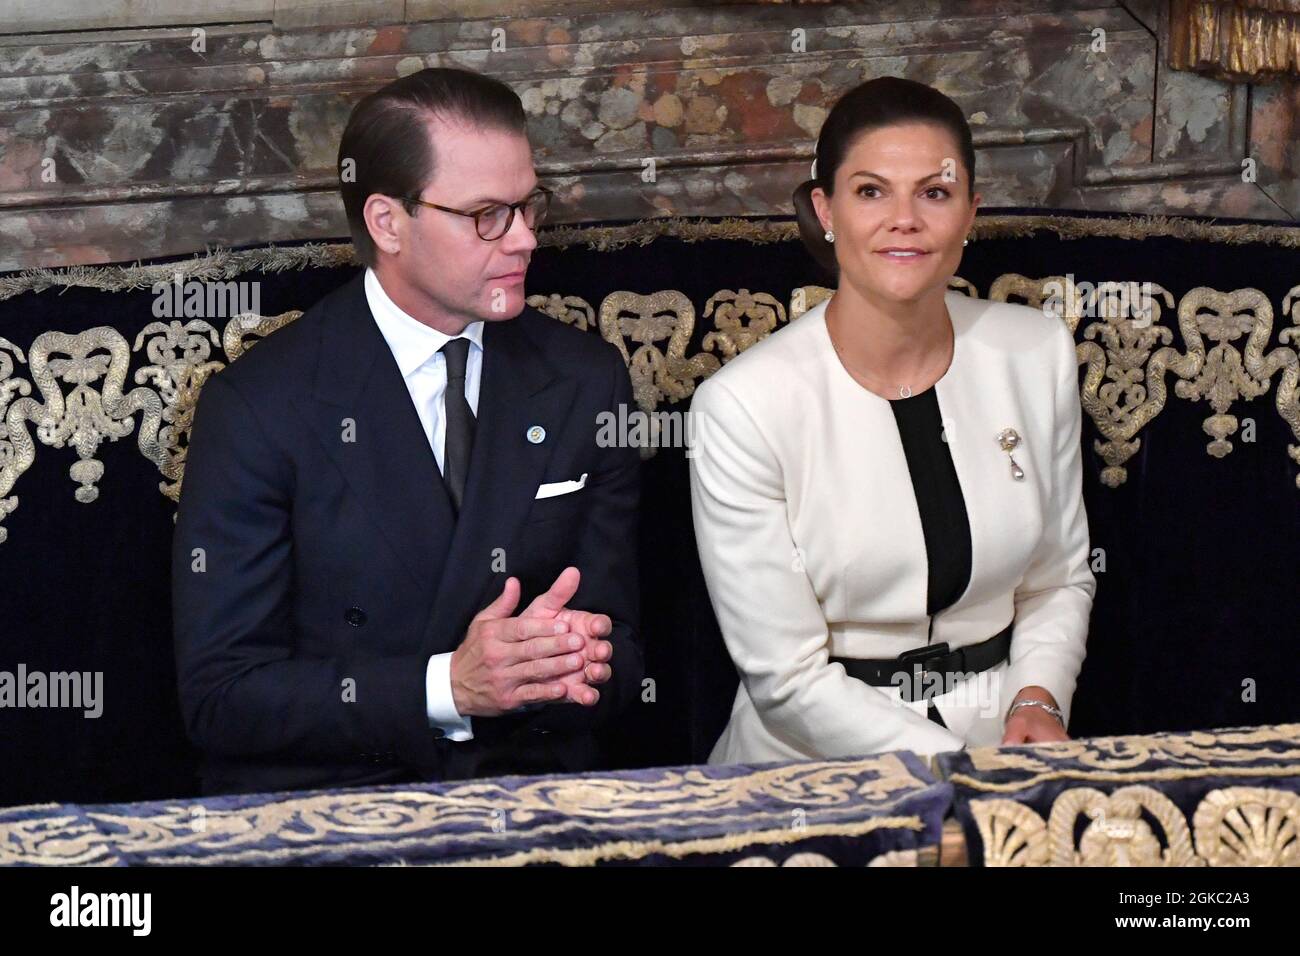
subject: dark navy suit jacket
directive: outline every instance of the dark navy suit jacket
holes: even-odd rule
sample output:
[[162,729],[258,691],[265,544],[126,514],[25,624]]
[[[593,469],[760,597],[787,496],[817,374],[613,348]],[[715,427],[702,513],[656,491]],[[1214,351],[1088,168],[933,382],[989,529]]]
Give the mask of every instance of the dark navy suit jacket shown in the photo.
[[[515,319],[486,322],[476,433],[462,514],[456,520],[435,459],[394,357],[369,311],[360,274],[291,324],[271,334],[204,384],[193,420],[172,554],[174,639],[183,716],[191,739],[202,751],[204,792],[263,791],[590,769],[596,757],[591,731],[638,695],[644,666],[637,638],[638,592],[636,553],[639,457],[635,448],[597,447],[598,415],[633,401],[627,371],[616,348],[528,307]],[[558,703],[494,718],[473,717],[473,741],[442,740],[426,717],[425,669],[429,655],[456,649],[475,614],[496,597],[510,574],[524,585],[518,613],[570,563],[582,571],[581,587],[569,606],[608,614],[614,620],[612,674],[595,708]],[[539,484],[577,479],[588,474],[583,490],[535,500]],[[526,437],[535,424],[546,430],[541,443]]]

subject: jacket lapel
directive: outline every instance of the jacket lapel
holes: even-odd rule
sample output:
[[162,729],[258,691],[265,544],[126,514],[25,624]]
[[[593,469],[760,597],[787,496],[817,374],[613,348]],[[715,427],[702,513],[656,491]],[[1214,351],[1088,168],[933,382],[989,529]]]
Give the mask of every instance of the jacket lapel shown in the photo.
[[[575,395],[575,381],[560,376],[531,337],[522,317],[485,323],[483,342],[484,352],[475,437],[462,511],[456,527],[425,638],[429,653],[458,646],[469,620],[498,593],[488,586],[518,572],[510,564],[509,546],[527,516]],[[506,575],[496,575],[493,564],[494,550],[505,549]],[[546,434],[540,442],[529,442],[528,431],[539,424]]]
[[[432,591],[442,577],[454,521],[448,495],[418,415],[395,359],[369,311],[361,275],[340,290],[322,324],[320,346],[310,401],[300,403],[323,450],[334,461],[371,519],[403,562],[420,592]],[[344,439],[348,420],[353,422],[352,442]]]

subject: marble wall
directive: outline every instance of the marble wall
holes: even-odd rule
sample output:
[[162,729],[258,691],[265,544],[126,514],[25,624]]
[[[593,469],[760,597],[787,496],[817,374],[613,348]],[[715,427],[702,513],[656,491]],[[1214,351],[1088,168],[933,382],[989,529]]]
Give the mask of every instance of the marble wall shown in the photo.
[[84,0],[0,1],[0,216],[0,270],[132,260],[226,246],[346,236],[347,228],[334,183],[337,140],[353,103],[391,78],[430,65],[459,65],[490,73],[512,84],[528,109],[539,174],[558,190],[555,219],[571,222],[652,217],[790,214],[789,193],[806,176],[817,130],[837,96],[865,78],[896,73],[934,84],[960,102],[974,126],[984,204],[1290,220],[1300,206],[1295,137],[1298,98],[1292,85],[1236,85],[1167,68],[1162,51],[1168,16],[1166,0],[907,0],[820,4],[591,1],[585,3],[416,0],[105,0],[89,9]]

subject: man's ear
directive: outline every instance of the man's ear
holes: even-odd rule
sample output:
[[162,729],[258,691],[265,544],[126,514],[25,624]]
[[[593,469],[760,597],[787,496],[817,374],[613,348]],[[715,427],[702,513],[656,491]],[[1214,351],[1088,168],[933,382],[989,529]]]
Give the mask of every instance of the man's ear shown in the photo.
[[832,230],[830,208],[830,201],[822,187],[818,186],[812,189],[809,195],[820,224],[824,230]]
[[377,249],[390,255],[395,255],[401,250],[404,220],[407,215],[400,202],[389,197],[373,192],[367,199],[363,207],[363,216],[370,236]]

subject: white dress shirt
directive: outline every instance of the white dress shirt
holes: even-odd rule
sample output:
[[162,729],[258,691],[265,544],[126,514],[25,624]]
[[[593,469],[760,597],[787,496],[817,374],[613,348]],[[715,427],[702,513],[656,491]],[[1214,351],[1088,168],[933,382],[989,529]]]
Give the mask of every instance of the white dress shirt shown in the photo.
[[[447,382],[446,361],[439,351],[452,337],[420,322],[403,312],[385,292],[373,270],[367,268],[364,279],[364,288],[370,310],[398,365],[440,470],[444,470],[446,427],[444,396]],[[464,741],[473,739],[471,718],[461,716],[456,709],[452,693],[450,673],[451,653],[433,654],[426,667],[426,707],[430,726],[442,729],[449,740]],[[460,336],[472,342],[468,355],[465,386],[466,399],[476,416],[481,376],[483,321],[468,324]]]

